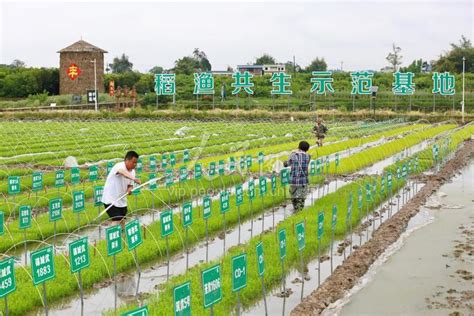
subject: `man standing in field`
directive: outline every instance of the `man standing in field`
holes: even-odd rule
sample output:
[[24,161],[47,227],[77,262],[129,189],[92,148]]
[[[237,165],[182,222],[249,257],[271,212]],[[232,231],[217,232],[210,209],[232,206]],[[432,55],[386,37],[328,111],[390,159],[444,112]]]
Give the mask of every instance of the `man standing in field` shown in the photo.
[[298,150],[292,152],[289,157],[288,161],[284,163],[285,167],[290,167],[290,190],[291,198],[295,213],[303,209],[307,192],[309,182],[308,177],[308,170],[309,164],[311,157],[307,152],[310,146],[308,142],[304,141],[301,141],[298,146]]
[[123,229],[124,225],[124,219],[127,213],[127,198],[126,193],[131,194],[134,182],[140,185],[141,181],[135,177],[135,170],[139,156],[135,151],[130,151],[126,153],[123,163],[122,161],[114,165],[107,177],[104,187],[102,201],[108,214],[112,221],[120,221]]
[[313,133],[315,134],[317,139],[317,143],[318,147],[321,147],[323,144],[323,140],[328,130],[326,126],[322,124],[322,122],[321,118],[318,118],[316,122],[316,124],[313,129]]

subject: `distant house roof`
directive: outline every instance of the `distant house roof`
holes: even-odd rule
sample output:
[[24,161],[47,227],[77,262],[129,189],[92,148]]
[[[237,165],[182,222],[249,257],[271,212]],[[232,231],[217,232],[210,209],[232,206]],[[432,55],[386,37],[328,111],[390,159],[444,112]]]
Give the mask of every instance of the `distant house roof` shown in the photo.
[[85,41],[81,39],[75,43],[58,51],[58,53],[71,52],[95,52],[108,53],[108,52]]
[[237,68],[247,68],[245,69],[254,68],[259,69],[263,68],[263,65],[238,65]]

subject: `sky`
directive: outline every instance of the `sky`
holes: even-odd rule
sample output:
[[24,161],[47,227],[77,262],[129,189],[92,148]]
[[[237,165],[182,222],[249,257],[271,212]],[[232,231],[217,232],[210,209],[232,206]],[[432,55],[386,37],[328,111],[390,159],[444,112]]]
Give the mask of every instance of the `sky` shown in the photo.
[[15,58],[24,61],[27,66],[42,67],[59,67],[59,55],[57,51],[81,39],[108,51],[105,57],[107,63],[124,53],[128,56],[135,70],[145,72],[155,66],[172,68],[176,59],[192,54],[194,47],[206,52],[214,70],[224,70],[229,66],[235,68],[239,64],[246,64],[265,53],[269,54],[281,63],[296,59],[296,63],[304,67],[317,57],[325,58],[329,69],[340,69],[342,64],[343,70],[377,70],[388,65],[386,58],[394,43],[402,49],[402,66],[406,66],[416,59],[433,60],[449,50],[451,43],[457,43],[463,35],[472,41],[474,25],[474,0],[454,1],[405,0],[391,1],[382,0],[362,1],[351,0],[339,1],[186,1],[148,1],[142,2],[120,1],[85,2],[75,1],[0,1],[0,64],[10,64]]

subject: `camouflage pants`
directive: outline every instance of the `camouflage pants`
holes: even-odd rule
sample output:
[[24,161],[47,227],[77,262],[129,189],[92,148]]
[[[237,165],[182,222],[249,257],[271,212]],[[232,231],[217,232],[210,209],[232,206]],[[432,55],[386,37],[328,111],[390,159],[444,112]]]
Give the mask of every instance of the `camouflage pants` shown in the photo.
[[291,185],[290,188],[291,199],[295,213],[303,209],[307,192],[307,186],[301,186]]

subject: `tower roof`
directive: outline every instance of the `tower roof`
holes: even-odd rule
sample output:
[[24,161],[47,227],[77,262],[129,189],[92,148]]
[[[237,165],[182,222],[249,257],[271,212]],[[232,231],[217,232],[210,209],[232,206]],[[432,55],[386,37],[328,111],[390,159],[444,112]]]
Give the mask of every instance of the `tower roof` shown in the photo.
[[58,53],[71,52],[97,52],[106,53],[108,52],[87,42],[81,39],[73,44],[62,49],[58,51]]

